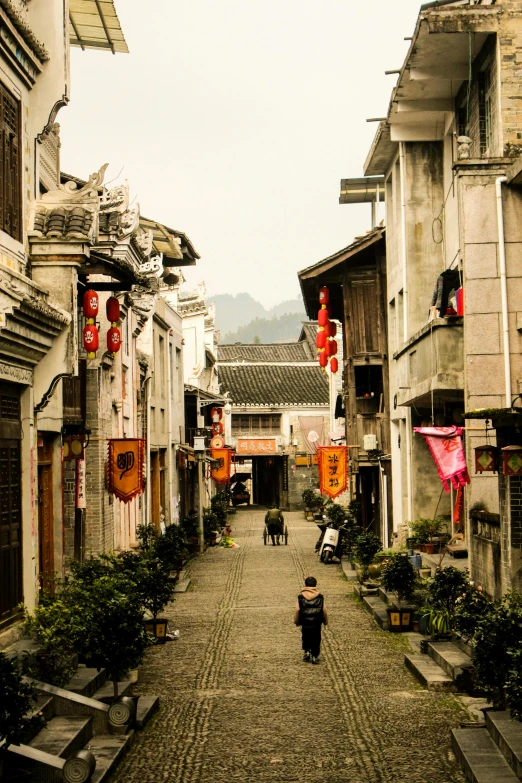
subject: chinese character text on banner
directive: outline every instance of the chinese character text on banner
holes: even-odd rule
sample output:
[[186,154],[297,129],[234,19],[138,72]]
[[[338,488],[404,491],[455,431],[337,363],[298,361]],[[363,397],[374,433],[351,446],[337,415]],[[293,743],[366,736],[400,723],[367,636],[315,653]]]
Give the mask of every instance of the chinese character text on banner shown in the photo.
[[347,446],[318,446],[318,455],[320,482],[320,492],[332,498],[334,498],[346,491],[348,486],[348,451]]
[[109,491],[121,500],[126,503],[143,491],[143,468],[145,445],[144,439],[110,439],[109,444]]
[[212,468],[212,477],[217,484],[225,484],[229,482],[230,478],[231,452],[229,448],[223,448],[221,449],[212,449],[211,454],[213,460],[218,460],[219,464],[215,467]]

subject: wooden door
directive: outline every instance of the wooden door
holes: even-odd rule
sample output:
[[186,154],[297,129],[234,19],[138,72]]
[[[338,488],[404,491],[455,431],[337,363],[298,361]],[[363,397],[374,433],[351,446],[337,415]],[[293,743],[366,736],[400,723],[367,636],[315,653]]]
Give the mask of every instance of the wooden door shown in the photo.
[[18,605],[23,601],[22,580],[22,531],[20,441],[14,440],[0,439],[0,622],[7,620],[16,614]]
[[53,437],[39,434],[38,439],[38,508],[39,530],[39,575],[41,584],[48,583],[52,578],[54,567],[54,538],[53,531],[54,527],[53,504],[52,457],[52,447]]

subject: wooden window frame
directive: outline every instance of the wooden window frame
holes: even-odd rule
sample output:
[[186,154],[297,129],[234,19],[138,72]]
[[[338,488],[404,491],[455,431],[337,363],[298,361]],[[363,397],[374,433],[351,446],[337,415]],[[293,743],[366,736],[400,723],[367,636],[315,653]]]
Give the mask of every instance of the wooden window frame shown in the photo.
[[[22,242],[23,238],[22,225],[23,221],[22,198],[22,137],[21,127],[22,123],[21,101],[0,82],[0,230],[6,233],[18,242]],[[7,103],[12,103],[11,108],[14,113],[16,128],[9,124],[6,115],[6,107]],[[16,160],[12,160],[15,155]]]
[[[247,414],[241,413],[239,414],[232,414],[232,432],[233,436],[266,436],[271,435],[273,436],[281,434],[281,428],[282,418],[280,413],[261,413]],[[270,416],[270,421],[269,426],[263,426],[263,420],[265,420],[264,425],[268,424],[265,419]]]

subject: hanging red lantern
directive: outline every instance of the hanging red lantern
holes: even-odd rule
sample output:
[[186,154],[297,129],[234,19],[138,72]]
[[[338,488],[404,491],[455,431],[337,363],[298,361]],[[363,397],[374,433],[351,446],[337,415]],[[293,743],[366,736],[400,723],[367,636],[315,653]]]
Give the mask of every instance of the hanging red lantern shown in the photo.
[[338,348],[337,341],[335,340],[330,340],[328,341],[329,351],[329,356],[333,356],[337,354]]
[[120,305],[119,301],[116,297],[112,296],[106,301],[106,312],[107,318],[112,324],[117,323],[120,319]]
[[111,327],[107,333],[107,347],[108,351],[115,353],[119,351],[121,346],[121,334],[119,328],[115,327]]
[[213,407],[211,410],[211,419],[213,422],[217,422],[221,421],[223,413],[223,409],[218,407]]
[[323,307],[319,310],[318,314],[318,318],[317,318],[319,326],[323,327],[327,327],[326,326],[328,322],[328,313],[327,308]]
[[338,369],[338,360],[336,357],[332,357],[330,361],[330,369],[333,374],[337,373]]
[[213,435],[222,435],[224,431],[224,427],[222,423],[219,421],[215,421],[212,425],[212,429]]
[[332,338],[336,336],[337,331],[337,327],[335,323],[331,321],[329,321],[326,328],[327,336]]
[[83,313],[85,317],[89,319],[93,319],[97,316],[99,308],[99,298],[97,292],[93,290],[88,290],[84,293],[83,300]]
[[319,295],[319,301],[321,305],[325,305],[328,304],[329,300],[329,289],[325,286],[324,286],[320,288]]
[[328,363],[328,358],[326,352],[327,351],[321,351],[319,355],[319,366],[325,369]]
[[326,331],[324,330],[319,330],[316,336],[316,344],[317,348],[322,349],[325,347],[326,341]]
[[95,358],[95,354],[99,346],[99,335],[97,327],[93,324],[89,324],[83,328],[83,346],[88,355],[88,358]]

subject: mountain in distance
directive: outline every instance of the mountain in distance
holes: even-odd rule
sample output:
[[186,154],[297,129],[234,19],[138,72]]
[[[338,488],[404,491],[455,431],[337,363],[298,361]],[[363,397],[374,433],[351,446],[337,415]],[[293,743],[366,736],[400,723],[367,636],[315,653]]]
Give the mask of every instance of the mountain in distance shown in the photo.
[[257,337],[260,342],[278,342],[290,340],[297,340],[302,320],[306,319],[303,303],[301,297],[281,302],[268,310],[247,292],[235,295],[219,294],[208,298],[208,302],[214,302],[216,306],[216,327],[221,333],[220,341],[222,344],[232,342],[252,342]]
[[281,316],[269,318],[257,318],[233,332],[220,335],[220,344],[249,343],[265,343],[294,342],[298,340],[302,326],[302,321],[307,319],[304,313],[287,313]]

